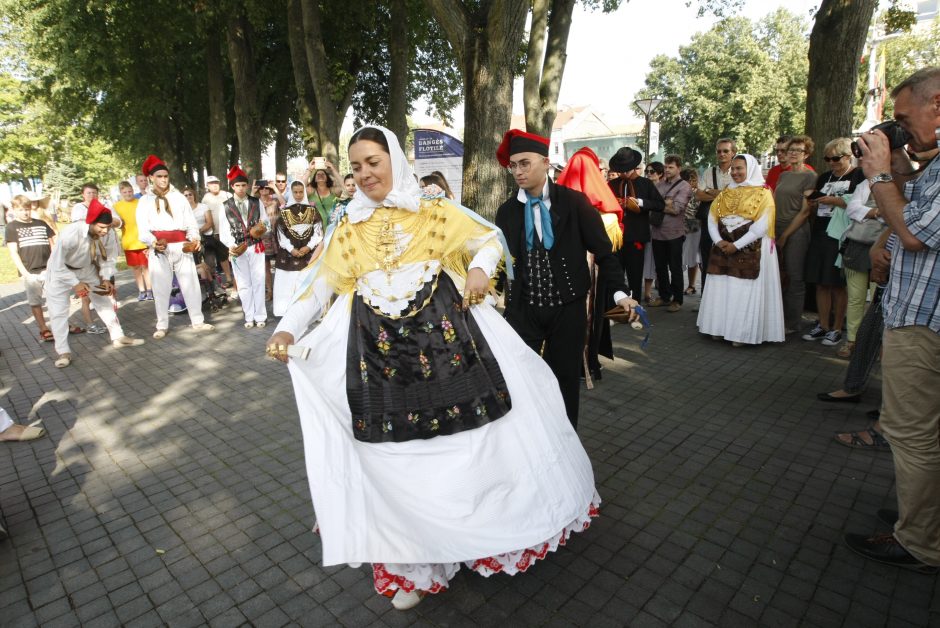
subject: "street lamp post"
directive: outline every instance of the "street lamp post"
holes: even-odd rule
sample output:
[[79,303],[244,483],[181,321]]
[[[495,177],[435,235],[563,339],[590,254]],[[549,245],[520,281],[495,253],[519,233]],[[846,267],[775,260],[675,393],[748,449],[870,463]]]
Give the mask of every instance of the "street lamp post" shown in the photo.
[[663,98],[645,98],[635,100],[633,104],[644,116],[645,120],[647,145],[646,146],[646,163],[648,164],[652,158],[651,151],[651,121],[653,113],[659,105],[663,102]]

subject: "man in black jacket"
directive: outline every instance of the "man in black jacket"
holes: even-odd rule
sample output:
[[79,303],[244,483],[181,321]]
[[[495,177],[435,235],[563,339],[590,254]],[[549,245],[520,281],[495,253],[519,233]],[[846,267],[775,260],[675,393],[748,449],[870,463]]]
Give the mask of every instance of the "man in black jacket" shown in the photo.
[[496,223],[505,235],[513,261],[514,280],[508,285],[505,318],[528,345],[543,356],[557,378],[570,422],[576,428],[579,408],[580,376],[587,321],[585,300],[591,281],[586,258],[587,252],[593,253],[600,270],[599,281],[605,282],[614,301],[636,318],[633,308],[638,303],[627,297],[623,283],[623,271],[615,255],[599,214],[584,194],[555,184],[547,178],[549,139],[511,129],[505,135],[496,155],[500,164],[509,169],[519,187],[518,192],[502,204],[496,213]]
[[632,296],[638,299],[643,296],[643,273],[645,250],[650,244],[651,239],[650,220],[650,212],[663,212],[665,208],[664,200],[652,181],[639,175],[637,170],[642,160],[642,155],[637,151],[628,147],[622,147],[609,161],[611,174],[617,176],[609,181],[609,185],[623,210],[624,237],[620,253],[620,260],[626,273],[628,286],[632,292]]

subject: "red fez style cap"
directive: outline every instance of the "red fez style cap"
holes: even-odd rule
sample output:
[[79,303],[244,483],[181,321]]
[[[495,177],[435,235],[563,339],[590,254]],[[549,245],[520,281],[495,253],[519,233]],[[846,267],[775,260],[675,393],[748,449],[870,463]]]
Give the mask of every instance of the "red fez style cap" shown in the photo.
[[233,184],[239,182],[248,182],[248,178],[246,173],[237,165],[233,165],[229,171],[226,176],[230,184]]
[[168,169],[166,165],[161,159],[156,156],[151,154],[144,161],[142,165],[142,174],[149,176],[161,170],[167,171]]
[[86,224],[98,223],[105,224],[111,224],[113,219],[112,216],[111,211],[97,199],[93,199],[88,205],[87,213],[85,220]]
[[496,155],[499,164],[504,167],[508,167],[509,163],[509,159],[511,155],[523,152],[532,152],[548,157],[550,142],[551,141],[547,138],[516,129],[510,129],[504,136],[502,141],[497,150]]

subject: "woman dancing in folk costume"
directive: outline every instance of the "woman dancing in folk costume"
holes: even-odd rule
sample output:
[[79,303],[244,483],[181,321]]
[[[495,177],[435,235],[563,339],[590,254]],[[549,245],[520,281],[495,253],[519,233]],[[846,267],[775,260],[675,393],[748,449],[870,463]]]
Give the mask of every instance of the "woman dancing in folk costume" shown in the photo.
[[273,296],[273,312],[275,316],[283,316],[293,299],[297,287],[309,271],[308,267],[316,249],[323,239],[324,226],[317,208],[307,204],[305,187],[302,181],[294,181],[291,187],[289,199],[285,207],[281,210],[275,229],[278,245],[276,254]]
[[[304,439],[308,478],[320,529],[324,565],[372,563],[376,591],[392,596],[395,609],[413,608],[425,594],[441,592],[463,564],[485,576],[500,572],[515,574],[564,544],[571,533],[587,528],[599,505],[590,461],[568,419],[559,389],[550,369],[517,335],[484,297],[504,253],[496,228],[444,198],[424,198],[395,135],[382,127],[362,127],[349,143],[349,157],[359,190],[330,234],[319,261],[267,344],[268,355],[289,363]],[[336,300],[316,329],[290,348],[335,294]],[[291,355],[309,351],[308,359],[287,359]]]
[[[600,169],[597,155],[589,147],[583,147],[574,153],[555,183],[583,193],[600,214],[607,234],[612,244],[612,252],[618,252],[623,243],[623,211],[610,188],[604,175]],[[612,296],[608,291],[604,282],[598,282],[598,269],[593,253],[588,252],[587,256],[591,280],[587,301],[588,326],[584,354],[583,375],[589,390],[593,388],[592,379],[601,380],[600,355],[613,359],[609,320],[603,314],[613,305]]]
[[712,201],[708,221],[708,229],[714,244],[709,257],[707,271],[709,278],[703,293],[697,322],[700,332],[730,341],[736,346],[784,341],[783,305],[778,264],[774,243],[775,206],[773,196],[765,186],[759,163],[752,155],[737,154],[732,161],[730,172],[733,182]]

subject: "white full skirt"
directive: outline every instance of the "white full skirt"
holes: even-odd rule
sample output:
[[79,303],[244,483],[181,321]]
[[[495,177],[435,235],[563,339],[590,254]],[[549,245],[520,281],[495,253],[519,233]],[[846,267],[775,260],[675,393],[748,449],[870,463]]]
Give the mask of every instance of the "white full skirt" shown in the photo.
[[494,422],[465,432],[423,440],[374,444],[357,441],[353,435],[345,382],[350,296],[339,297],[320,325],[298,343],[311,349],[309,360],[290,360],[289,369],[293,380],[303,434],[308,479],[322,539],[324,565],[347,563],[454,563],[479,559],[535,547],[560,535],[575,522],[579,522],[597,501],[591,463],[568,419],[556,379],[544,361],[530,349],[490,305],[475,306],[471,311],[499,364],[511,397],[512,410]]
[[298,271],[291,271],[280,269],[275,269],[273,284],[273,291],[272,306],[274,316],[280,317],[284,315],[290,305],[293,301],[295,293],[298,287],[310,271],[310,266]]
[[750,280],[722,275],[708,275],[699,310],[697,325],[701,333],[721,337],[729,341],[747,344],[760,344],[764,342],[783,342],[785,337],[781,286],[777,256],[773,240],[764,236],[761,243],[760,273],[757,279]]

